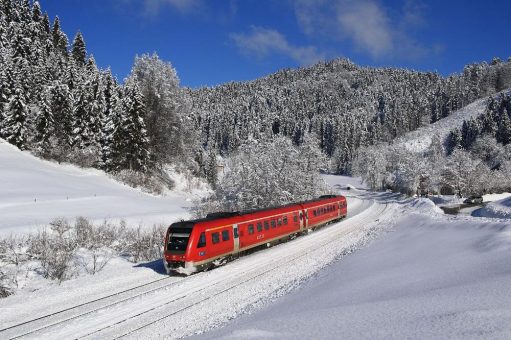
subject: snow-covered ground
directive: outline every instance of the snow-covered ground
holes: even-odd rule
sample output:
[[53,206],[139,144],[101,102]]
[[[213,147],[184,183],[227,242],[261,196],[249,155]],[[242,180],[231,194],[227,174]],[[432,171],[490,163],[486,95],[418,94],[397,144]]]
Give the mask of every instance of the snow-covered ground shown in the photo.
[[395,224],[395,230],[382,236],[369,246],[354,253],[328,267],[297,290],[262,309],[233,321],[224,328],[205,334],[200,338],[241,339],[358,339],[362,338],[371,339],[408,338],[511,339],[511,228],[511,221],[490,221],[473,218],[446,217],[425,201],[408,205],[419,209],[395,211],[399,217]]
[[169,224],[173,221],[190,216],[186,208],[191,206],[185,195],[170,192],[164,197],[154,196],[129,187],[113,180],[102,172],[94,169],[83,169],[70,165],[61,165],[36,158],[28,152],[21,152],[13,146],[0,139],[0,235],[33,231],[46,225],[56,217],[64,217],[72,219],[80,215],[99,222],[106,219],[113,222],[124,219],[129,225],[151,227],[155,224]]
[[[368,192],[359,179],[337,176],[324,176],[325,180],[335,189],[348,197],[349,215],[347,219],[286,243],[238,259],[219,268],[187,277],[166,276],[160,261],[134,265],[121,258],[113,258],[102,271],[94,275],[75,277],[59,285],[33,281],[15,295],[0,300],[0,339],[23,335],[29,338],[59,339],[64,338],[177,338],[195,335],[201,338],[474,338],[510,339],[511,332],[511,220],[444,215],[430,200],[406,198],[396,194]],[[179,195],[157,198],[119,184],[99,172],[44,162],[0,142],[0,171],[6,175],[1,177],[0,213],[18,222],[16,231],[29,230],[41,222],[29,223],[23,213],[30,216],[34,210],[39,218],[61,216],[60,207],[69,212],[90,206],[92,218],[101,219],[105,213],[111,218],[154,218],[162,210],[169,212],[168,219],[185,212],[186,200]],[[41,201],[28,202],[35,193],[46,203],[46,210],[37,206]],[[110,210],[115,201],[125,202],[129,209]],[[73,193],[80,204],[68,205],[67,193]],[[509,197],[494,203],[509,208]]]

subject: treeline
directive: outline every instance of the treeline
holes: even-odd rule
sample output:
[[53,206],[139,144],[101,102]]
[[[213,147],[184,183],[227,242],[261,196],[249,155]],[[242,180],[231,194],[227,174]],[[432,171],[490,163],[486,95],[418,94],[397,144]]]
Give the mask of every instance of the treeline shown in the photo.
[[98,69],[92,55],[88,55],[83,35],[78,31],[71,44],[63,31],[58,16],[51,24],[48,15],[43,13],[37,0],[31,5],[29,0],[0,0],[0,137],[22,149],[31,150],[42,157],[100,168],[110,172],[117,172],[127,169],[144,173],[158,169],[180,157],[187,157],[188,140],[193,140],[182,123],[182,114],[189,105],[179,83],[176,72],[171,65],[160,60],[156,55],[137,57],[131,74],[121,86],[110,71]]
[[249,139],[266,140],[280,134],[291,139],[295,145],[300,145],[308,133],[318,138],[320,148],[331,160],[331,170],[338,173],[349,173],[352,160],[358,148],[392,140],[396,137],[447,116],[478,98],[484,97],[511,86],[511,63],[495,59],[490,63],[473,64],[465,67],[463,73],[445,78],[436,73],[420,72],[398,69],[360,67],[345,59],[323,62],[310,67],[293,70],[286,69],[264,78],[253,81],[231,83],[211,88],[188,90],[193,100],[192,114],[199,129],[202,146],[215,149],[224,154],[229,154]]

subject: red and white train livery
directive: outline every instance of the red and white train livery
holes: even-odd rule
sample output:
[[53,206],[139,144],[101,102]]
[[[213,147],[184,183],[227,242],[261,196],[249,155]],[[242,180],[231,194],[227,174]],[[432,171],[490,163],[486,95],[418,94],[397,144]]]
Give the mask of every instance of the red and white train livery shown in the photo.
[[206,218],[174,223],[168,228],[165,239],[164,264],[168,274],[173,271],[189,274],[199,270],[208,268],[218,261],[237,257],[247,250],[264,245],[270,245],[282,241],[305,231],[346,217],[347,211],[347,205],[345,196],[328,195],[309,201],[301,202],[278,207],[242,212],[208,214]]

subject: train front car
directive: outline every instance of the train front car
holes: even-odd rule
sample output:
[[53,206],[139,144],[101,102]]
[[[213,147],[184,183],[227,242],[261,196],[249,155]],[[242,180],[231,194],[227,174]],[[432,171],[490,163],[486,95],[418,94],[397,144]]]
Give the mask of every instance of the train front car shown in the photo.
[[192,221],[183,221],[174,223],[168,228],[165,239],[163,263],[167,273],[169,274],[173,271],[186,273],[188,270],[191,274],[195,269],[187,260],[188,256],[187,256],[189,244],[192,244],[194,226],[196,222]]

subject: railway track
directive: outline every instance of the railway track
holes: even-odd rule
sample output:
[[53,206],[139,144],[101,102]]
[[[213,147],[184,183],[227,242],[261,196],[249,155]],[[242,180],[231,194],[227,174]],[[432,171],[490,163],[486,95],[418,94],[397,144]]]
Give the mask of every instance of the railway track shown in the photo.
[[[335,227],[323,228],[324,232],[311,234],[315,239],[303,237],[273,248],[272,256],[264,256],[264,252],[255,253],[259,258],[256,265],[249,268],[244,267],[246,257],[210,272],[200,273],[187,278],[164,278],[114,294],[11,326],[0,330],[0,337],[5,339],[30,338],[110,338],[141,337],[144,331],[150,330],[150,334],[157,334],[161,329],[162,324],[173,325],[173,337],[185,336],[180,325],[186,317],[186,312],[195,309],[201,309],[201,305],[214,304],[218,300],[230,299],[231,293],[247,285],[257,286],[257,282],[263,282],[299,263],[314,258],[315,253],[355,231],[363,224],[372,222],[385,211],[386,205],[373,204],[374,208],[365,210],[339,224],[339,228]],[[256,289],[245,301],[256,299],[259,293]],[[300,251],[289,252],[287,244]],[[169,327],[164,326],[162,335],[169,331]],[[282,259],[276,263],[275,258]],[[207,314],[207,307],[203,310]]]
[[177,278],[165,277],[149,282],[121,291],[89,301],[67,308],[18,323],[0,329],[0,338],[11,339],[15,339],[22,338],[43,330],[101,310],[122,302],[148,294],[158,290],[164,289],[177,284],[181,282],[184,278]]

